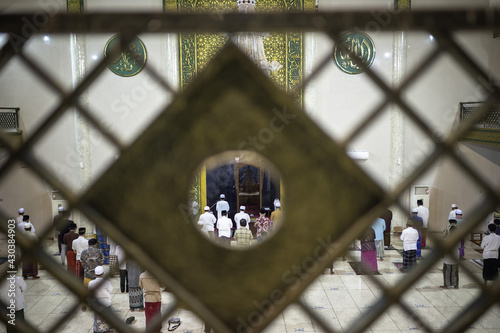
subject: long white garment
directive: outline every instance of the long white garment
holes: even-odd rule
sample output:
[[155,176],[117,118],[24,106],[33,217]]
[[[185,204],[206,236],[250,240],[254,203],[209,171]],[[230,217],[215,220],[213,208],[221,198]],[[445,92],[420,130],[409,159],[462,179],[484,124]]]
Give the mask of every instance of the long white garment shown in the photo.
[[218,237],[226,237],[230,238],[231,236],[232,220],[224,216],[217,220]]
[[229,210],[230,208],[228,202],[224,200],[221,200],[217,202],[216,207],[217,215],[217,219],[220,219],[222,216],[222,211],[226,210],[229,216]]
[[423,222],[423,227],[426,228],[428,227],[429,209],[421,205],[417,207],[417,215],[422,218]]
[[94,290],[96,299],[105,306],[107,307],[111,306],[111,294],[113,290],[113,288],[109,280],[105,280],[104,281],[102,277],[97,277],[97,278],[89,282],[88,285],[89,290]]
[[246,213],[243,211],[238,212],[240,213],[235,214],[234,219],[234,220],[236,224],[238,230],[241,227],[240,224],[241,219],[245,219],[247,223],[246,229],[247,228],[248,230],[248,224],[250,221],[250,216]]
[[207,233],[208,235],[208,231],[214,231],[214,227],[217,220],[214,215],[209,212],[208,212],[201,214],[199,218],[198,225],[202,225],[201,231]]

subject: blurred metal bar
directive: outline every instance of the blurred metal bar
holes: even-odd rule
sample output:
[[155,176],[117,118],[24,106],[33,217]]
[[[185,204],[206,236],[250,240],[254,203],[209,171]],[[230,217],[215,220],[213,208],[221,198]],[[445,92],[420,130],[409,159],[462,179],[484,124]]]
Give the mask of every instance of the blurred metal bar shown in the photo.
[[[459,30],[479,30],[500,28],[500,10],[469,9],[463,10],[403,11],[390,10],[370,11],[347,11],[300,13],[289,13],[241,14],[237,13],[213,14],[164,13],[153,12],[131,13],[57,14],[52,16],[46,15],[46,24],[34,26],[39,30],[26,29],[26,22],[38,14],[33,13],[23,14],[9,14],[0,16],[0,32],[27,32],[16,37],[21,41],[34,34],[49,33],[112,33],[122,31],[139,33],[180,32],[231,32],[252,31],[256,32],[279,31],[343,31],[351,29],[362,29],[367,26],[373,28],[374,22],[381,31],[406,30],[431,30],[436,29]],[[383,12],[388,18],[386,22],[378,23],[376,14]]]

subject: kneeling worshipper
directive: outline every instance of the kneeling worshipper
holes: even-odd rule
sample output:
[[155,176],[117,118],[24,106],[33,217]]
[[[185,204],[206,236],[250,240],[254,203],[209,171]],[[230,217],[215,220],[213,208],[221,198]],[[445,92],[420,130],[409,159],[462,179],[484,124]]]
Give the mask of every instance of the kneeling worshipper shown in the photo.
[[[97,266],[95,269],[96,278],[88,283],[89,290],[93,290],[95,299],[99,302],[106,307],[111,307],[111,292],[114,290],[109,280],[103,280],[104,270],[102,266]],[[93,333],[101,333],[110,332],[111,330],[110,326],[95,312],[94,315]]]

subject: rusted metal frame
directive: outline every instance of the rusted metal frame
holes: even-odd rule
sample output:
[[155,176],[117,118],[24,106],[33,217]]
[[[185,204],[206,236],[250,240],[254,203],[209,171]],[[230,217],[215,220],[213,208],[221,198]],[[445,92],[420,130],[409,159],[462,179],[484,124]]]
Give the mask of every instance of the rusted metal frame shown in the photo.
[[178,281],[177,281],[145,253],[139,245],[122,233],[120,229],[104,217],[92,207],[82,200],[75,203],[75,208],[85,215],[103,230],[107,235],[113,235],[113,240],[118,244],[127,244],[124,248],[128,257],[141,262],[144,267],[148,267],[148,271],[161,283],[169,288],[175,296],[185,302],[198,314],[212,325],[216,331],[225,332],[232,331],[217,317],[187,289]]
[[[394,95],[399,95],[405,90],[414,82],[425,72],[425,68],[430,67],[439,57],[442,53],[440,49],[436,48],[416,67],[410,75],[408,75],[402,84],[394,90]],[[371,122],[378,118],[378,117],[382,112],[391,102],[389,98],[387,98],[381,102],[379,106],[372,111],[369,116],[365,117],[363,121],[359,123],[341,143],[341,146],[347,149],[348,144],[357,137],[359,133],[360,133],[369,126]]]
[[[345,30],[376,21],[374,14],[369,11],[332,11],[328,12],[300,13],[262,13],[249,15],[240,13],[208,14],[166,13],[153,12],[133,13],[118,13],[57,14],[49,18],[44,26],[40,27],[37,33],[111,33],[132,30],[138,33],[179,32],[244,32],[291,31],[318,31]],[[388,31],[393,30],[426,30],[430,28],[447,28],[453,30],[477,30],[492,29],[500,27],[500,10],[488,9],[463,9],[450,11],[439,10],[417,11],[394,11],[389,21],[379,26],[380,30]],[[23,18],[31,14],[9,14],[0,16],[0,32],[21,31],[24,24]],[[153,28],[149,23],[153,21],[156,23]]]

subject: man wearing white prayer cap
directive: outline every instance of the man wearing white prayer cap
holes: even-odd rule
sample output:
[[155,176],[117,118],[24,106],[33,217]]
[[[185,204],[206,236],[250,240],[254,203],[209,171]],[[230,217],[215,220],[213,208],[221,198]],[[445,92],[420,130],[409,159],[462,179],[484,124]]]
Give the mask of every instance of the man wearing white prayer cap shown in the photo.
[[221,216],[222,211],[226,211],[228,216],[230,207],[228,202],[225,200],[225,196],[224,194],[220,194],[220,200],[217,202],[216,207],[217,215],[217,219],[219,219],[222,215]]
[[19,208],[18,211],[18,216],[16,218],[16,226],[20,224],[23,220],[23,216],[25,211],[24,208]]
[[240,212],[234,215],[234,220],[236,224],[236,229],[238,229],[241,227],[240,223],[241,219],[245,219],[247,223],[246,227],[248,230],[248,224],[250,221],[250,215],[245,212],[246,208],[245,206],[240,206]]
[[202,226],[201,227],[201,231],[206,234],[209,238],[214,239],[214,226],[217,220],[213,214],[211,214],[209,206],[205,206],[204,209],[204,213],[200,215],[198,222],[198,225]]
[[275,199],[274,205],[275,207],[275,209],[271,214],[270,218],[272,222],[272,228],[279,228],[279,226],[281,223],[282,216],[281,203],[279,200],[280,199]]
[[452,204],[451,207],[452,209],[449,214],[448,220],[452,219],[456,219],[456,209],[458,209],[458,205],[456,204]]

